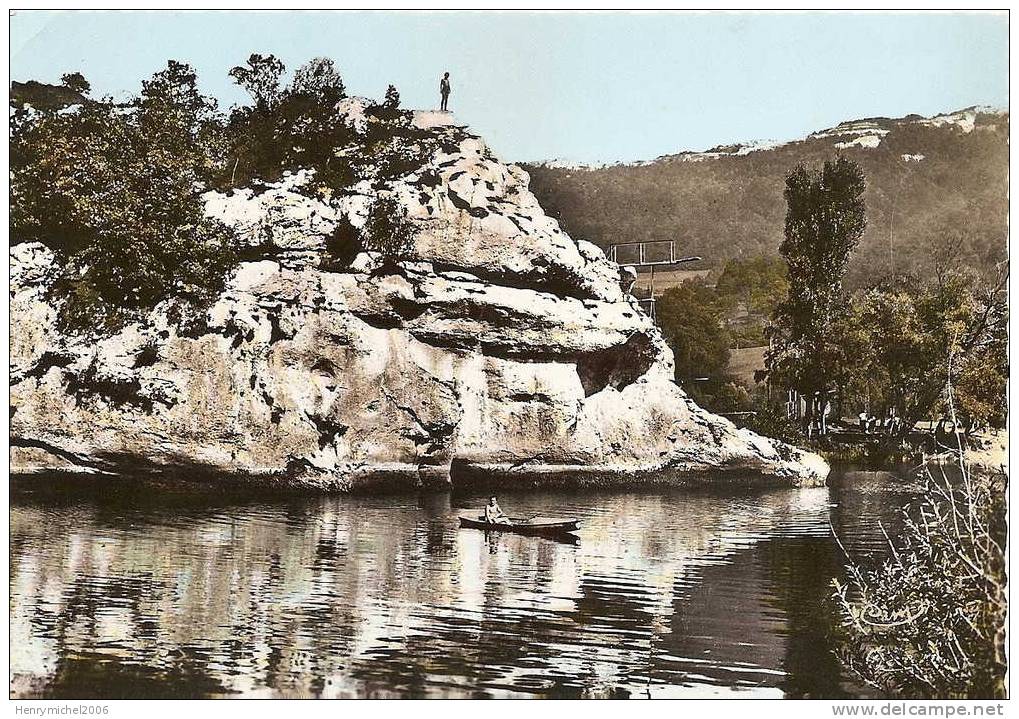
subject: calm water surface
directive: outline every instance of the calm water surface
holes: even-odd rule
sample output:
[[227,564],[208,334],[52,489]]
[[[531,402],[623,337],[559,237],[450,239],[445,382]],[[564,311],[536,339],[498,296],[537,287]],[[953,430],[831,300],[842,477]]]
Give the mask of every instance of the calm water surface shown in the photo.
[[334,497],[248,502],[173,497],[138,489],[126,493],[58,491],[33,482],[18,487],[11,500],[11,695],[74,698],[252,696],[390,697],[394,696],[789,697],[857,697],[863,690],[844,674],[832,649],[829,580],[841,574],[842,557],[832,535],[832,526],[852,553],[875,556],[884,550],[879,520],[894,533],[897,510],[915,490],[912,482],[890,472],[836,471],[828,488],[711,492],[676,489],[635,492],[535,492],[499,495],[503,508],[514,514],[554,513],[582,519],[578,544],[456,528],[461,507],[479,507],[484,498],[468,496]]

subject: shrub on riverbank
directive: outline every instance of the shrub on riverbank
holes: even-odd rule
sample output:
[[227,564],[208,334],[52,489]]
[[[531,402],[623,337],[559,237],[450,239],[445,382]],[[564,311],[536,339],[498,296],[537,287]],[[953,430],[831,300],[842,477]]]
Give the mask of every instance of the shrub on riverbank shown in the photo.
[[914,698],[999,698],[1004,696],[1005,657],[1004,645],[1007,610],[1004,544],[1004,475],[977,476],[960,456],[958,478],[950,478],[943,468],[925,462],[921,474],[926,489],[916,505],[906,509],[903,536],[890,544],[890,556],[878,567],[864,567],[849,559],[847,584],[834,581],[834,597],[841,612],[844,661],[860,678],[890,695]]

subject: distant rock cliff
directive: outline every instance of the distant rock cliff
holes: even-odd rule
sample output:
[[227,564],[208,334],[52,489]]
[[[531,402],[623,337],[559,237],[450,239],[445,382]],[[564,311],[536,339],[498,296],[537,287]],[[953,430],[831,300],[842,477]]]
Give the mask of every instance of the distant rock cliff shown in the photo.
[[[672,355],[653,323],[620,288],[620,272],[594,245],[568,237],[530,194],[526,172],[496,160],[480,139],[450,124],[449,115],[417,113],[413,124],[440,141],[423,166],[384,183],[362,180],[341,196],[317,185],[313,172],[299,171],[272,185],[206,195],[207,213],[238,229],[256,258],[239,265],[221,296],[202,316],[171,322],[164,305],[111,337],[95,340],[60,334],[47,290],[54,279],[54,257],[42,244],[17,244],[11,250],[12,311],[11,384],[12,471],[19,473],[56,469],[236,481],[348,490],[386,483],[408,487],[479,481],[530,482],[537,480],[611,482],[697,479],[822,484],[829,469],[819,457],[745,431],[693,404],[672,380]],[[363,229],[373,207],[383,197],[406,213],[413,245],[396,260],[347,240]],[[355,98],[344,107],[351,124],[371,122]]]

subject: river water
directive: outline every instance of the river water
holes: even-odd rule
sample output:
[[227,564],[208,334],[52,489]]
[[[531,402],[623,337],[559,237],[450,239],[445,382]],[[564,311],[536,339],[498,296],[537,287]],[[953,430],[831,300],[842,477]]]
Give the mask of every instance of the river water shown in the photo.
[[499,502],[509,514],[555,514],[581,518],[578,543],[457,529],[457,514],[482,505],[484,497],[453,495],[359,497],[337,496],[247,502],[163,494],[140,488],[74,490],[35,480],[18,483],[12,497],[10,551],[12,696],[82,698],[189,697],[412,697],[536,696],[585,697],[840,697],[868,695],[842,670],[830,634],[836,618],[828,597],[843,560],[832,529],[854,556],[878,558],[885,550],[882,528],[894,534],[898,510],[917,488],[900,474],[839,469],[827,488],[714,491],[684,489],[503,493]]

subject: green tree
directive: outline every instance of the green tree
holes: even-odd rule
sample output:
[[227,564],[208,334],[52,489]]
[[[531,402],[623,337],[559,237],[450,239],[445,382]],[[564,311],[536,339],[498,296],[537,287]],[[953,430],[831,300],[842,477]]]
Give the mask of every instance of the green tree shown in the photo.
[[44,113],[20,120],[12,132],[12,242],[37,240],[54,249],[62,263],[63,275],[55,290],[64,297],[61,319],[70,329],[108,328],[167,299],[193,304],[206,300],[219,289],[232,261],[232,234],[225,226],[204,216],[201,194],[210,172],[208,150],[198,139],[214,133],[205,125],[217,124],[211,101],[196,94],[193,71],[185,65],[173,63],[144,83],[142,95],[126,109],[108,100],[86,102],[74,113]]
[[684,386],[691,388],[696,380],[718,382],[726,379],[726,370],[729,359],[729,343],[727,333],[723,324],[724,308],[712,289],[698,279],[687,281],[663,293],[656,303],[656,318],[664,336],[675,356],[675,378]]
[[332,59],[323,57],[315,57],[296,70],[289,89],[289,95],[311,95],[325,102],[335,102],[345,97],[345,85]]
[[67,88],[83,95],[88,95],[91,89],[91,85],[80,72],[73,72],[62,75],[61,80],[62,85]]
[[[851,361],[840,344],[841,336],[847,329],[843,281],[851,255],[867,225],[863,197],[865,186],[864,174],[856,163],[841,157],[825,162],[820,172],[813,172],[800,165],[786,179],[785,197],[787,204],[785,236],[779,250],[788,267],[788,296],[776,309],[771,333],[772,345],[766,356],[766,366],[772,382],[794,388],[806,397],[826,399],[838,376],[845,373],[846,363]],[[809,401],[804,423],[811,424],[818,408]]]
[[748,313],[769,316],[788,294],[788,282],[785,264],[780,258],[760,255],[748,259],[732,259],[726,262],[715,286],[719,299],[731,307],[741,302]]
[[170,60],[165,70],[157,71],[150,79],[142,81],[142,90],[137,101],[139,129],[150,153],[159,153],[165,155],[157,161],[191,169],[195,174],[195,180],[206,183],[224,166],[225,146],[223,119],[213,98],[201,94],[197,86],[197,74],[188,64]]
[[394,197],[381,196],[374,201],[369,209],[368,217],[360,233],[361,246],[366,250],[377,252],[390,259],[399,259],[405,257],[413,251],[417,228],[407,216],[405,209]]
[[1005,390],[1008,374],[1007,347],[1007,301],[1004,290],[1004,279],[981,291],[974,288],[970,279],[958,273],[941,273],[926,282],[912,277],[901,277],[861,293],[856,302],[862,313],[861,322],[868,330],[867,352],[863,354],[871,384],[872,398],[882,405],[895,407],[904,421],[904,429],[910,428],[915,421],[939,416],[945,409],[944,389],[950,381],[955,389],[958,410],[969,422],[1001,424],[1005,415]]
[[266,111],[272,109],[278,103],[282,96],[281,79],[286,67],[283,62],[271,54],[264,56],[254,52],[249,57],[246,65],[236,66],[229,71],[230,76],[251,95],[258,110]]
[[245,184],[256,178],[266,181],[278,181],[285,170],[299,168],[314,169],[320,181],[333,188],[345,187],[353,180],[348,163],[337,158],[336,150],[348,146],[354,135],[335,107],[345,95],[343,82],[331,59],[315,58],[298,69],[290,86],[280,90],[279,78],[284,67],[275,57],[255,55],[249,58],[249,67],[234,68],[230,73],[252,96],[254,105],[234,109],[228,127],[229,145],[227,165],[220,179],[220,185],[227,188]]
[[387,88],[384,99],[382,104],[384,108],[391,110],[395,110],[399,108],[400,102],[400,95],[396,87],[390,84]]

